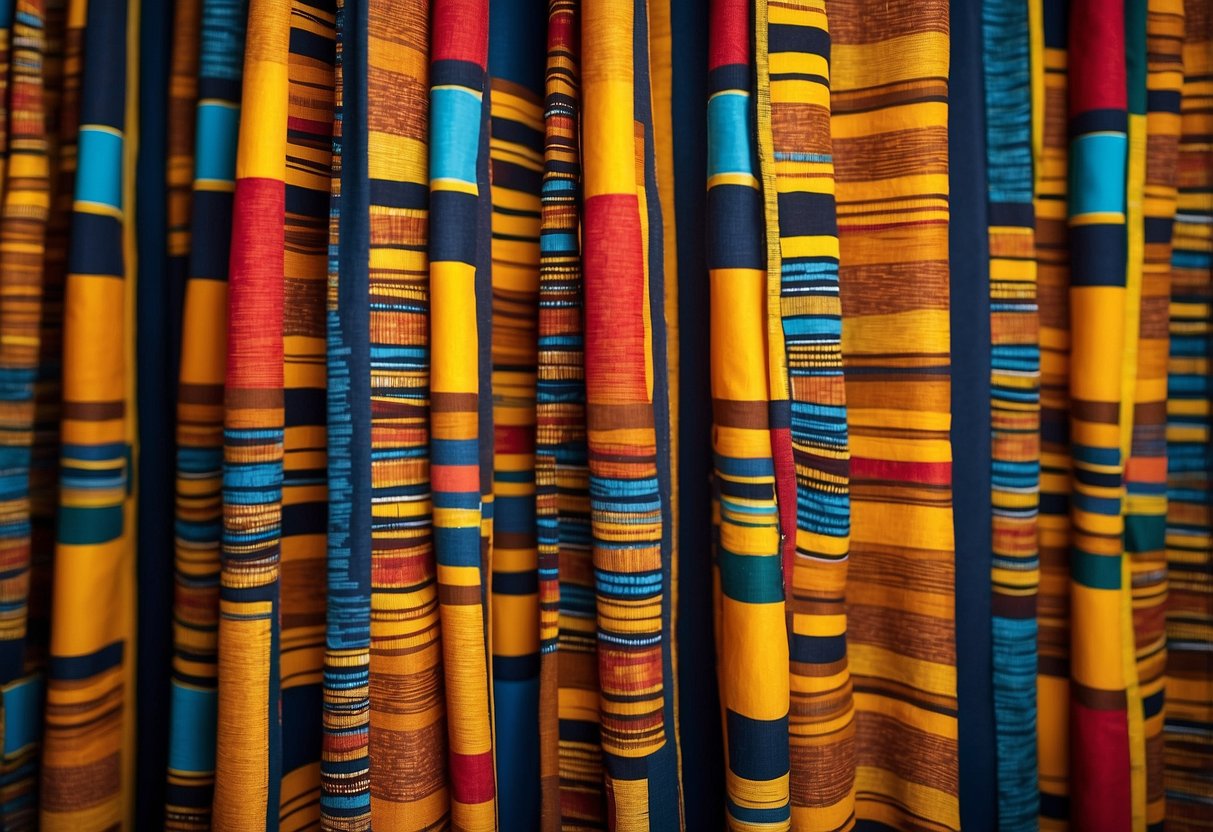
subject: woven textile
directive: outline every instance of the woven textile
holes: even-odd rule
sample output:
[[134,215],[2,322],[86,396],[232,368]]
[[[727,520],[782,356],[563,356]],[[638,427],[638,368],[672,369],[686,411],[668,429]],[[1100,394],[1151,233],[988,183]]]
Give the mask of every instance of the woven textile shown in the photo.
[[548,832],[1156,831],[1208,829],[1213,811],[1213,510],[1211,504],[1210,0],[83,0],[7,0],[0,4],[0,821],[3,829]]

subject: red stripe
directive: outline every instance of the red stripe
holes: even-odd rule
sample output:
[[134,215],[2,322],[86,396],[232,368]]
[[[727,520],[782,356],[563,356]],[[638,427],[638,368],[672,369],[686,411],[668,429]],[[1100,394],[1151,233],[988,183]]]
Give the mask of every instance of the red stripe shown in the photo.
[[1094,710],[1076,702],[1071,702],[1071,741],[1072,775],[1071,814],[1076,832],[1131,832],[1131,818],[1129,743],[1126,712],[1122,710]]
[[952,481],[952,466],[951,462],[920,463],[852,457],[851,464],[851,475],[854,480],[868,479],[917,483],[929,485],[950,485]]
[[307,133],[325,137],[331,136],[332,132],[332,124],[328,122],[311,119],[307,119],[295,116],[288,117],[288,129],[294,131]]
[[464,755],[451,751],[449,755],[451,776],[452,798],[457,802],[467,805],[473,805],[485,803],[493,799],[495,795],[493,760],[492,752],[489,751],[474,755]]
[[606,194],[587,198],[584,208],[585,220],[584,266],[586,303],[586,383],[589,400],[601,403],[647,403],[644,318],[643,309],[645,277],[638,202],[634,194]]
[[283,387],[284,227],[285,190],[283,181],[265,178],[244,178],[236,182],[234,200],[228,302],[227,362],[226,377],[229,386],[244,389],[275,389]]
[[494,449],[495,453],[516,454],[526,454],[533,453],[535,447],[534,430],[531,426],[499,425],[494,425]]
[[750,21],[748,0],[712,0],[710,15],[711,24],[709,38],[709,68],[713,69],[733,64],[749,65]]
[[480,490],[480,469],[478,465],[431,465],[431,486],[433,491],[446,493],[475,492]]
[[472,62],[483,68],[487,65],[488,0],[434,0],[432,16],[432,61],[459,60]]
[[1074,0],[1070,8],[1069,54],[1072,58],[1069,70],[1069,111],[1071,115],[1099,109],[1127,109],[1127,89],[1125,61],[1123,0]]
[[796,524],[797,516],[795,467],[789,428],[770,429],[780,523],[780,530],[782,535],[781,548],[785,594],[790,595],[796,548]]

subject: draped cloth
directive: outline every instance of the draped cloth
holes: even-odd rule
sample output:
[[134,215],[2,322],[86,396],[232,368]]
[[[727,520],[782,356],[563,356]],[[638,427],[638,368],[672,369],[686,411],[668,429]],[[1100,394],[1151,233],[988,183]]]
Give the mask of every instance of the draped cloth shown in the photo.
[[1210,23],[1208,0],[186,0],[150,7],[135,0],[15,0],[0,4],[0,819],[3,829],[490,830],[1070,830],[1205,830],[1213,798],[1210,446]]

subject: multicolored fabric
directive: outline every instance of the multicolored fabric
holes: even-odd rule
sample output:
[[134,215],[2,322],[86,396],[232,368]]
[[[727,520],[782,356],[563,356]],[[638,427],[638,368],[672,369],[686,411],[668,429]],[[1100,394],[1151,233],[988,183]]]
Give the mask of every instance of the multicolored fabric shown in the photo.
[[668,381],[665,365],[661,217],[653,165],[648,66],[647,10],[643,0],[632,3],[586,0],[582,5],[583,154],[583,239],[585,294],[585,350],[590,502],[595,575],[601,732],[608,817],[612,828],[675,828],[680,825],[683,798],[677,773],[678,757],[670,620],[672,601],[669,513]]
[[1037,523],[1040,477],[1039,323],[1037,314],[1035,226],[1031,132],[1031,76],[1029,63],[1028,10],[1023,3],[984,0],[982,8],[989,239],[992,533],[992,668],[998,767],[998,826],[1006,832],[1036,829],[1038,813],[1036,726],[1037,587],[1039,582]]
[[367,11],[366,75],[367,173],[370,185],[369,237],[371,501],[370,783],[371,813],[376,829],[401,830],[440,828],[448,816],[451,789],[447,773],[447,712],[443,695],[443,673],[430,486],[430,279],[428,266],[429,4],[423,0],[374,0]]
[[542,192],[537,355],[535,475],[540,606],[540,729],[541,823],[545,832],[566,828],[601,828],[606,822],[602,777],[594,575],[591,547],[589,475],[587,453],[583,311],[584,295],[579,227],[581,211],[579,124],[579,4],[573,0],[553,0],[549,3],[548,56],[545,77],[545,153]]
[[1119,830],[1206,829],[1213,798],[1209,455],[1210,166],[1208,101],[1213,17],[1206,0],[713,0],[189,0],[147,7],[128,0],[0,0],[0,827],[16,829],[649,830]]
[[283,320],[284,435],[280,609],[280,647],[282,787],[280,798],[280,821],[282,830],[308,829],[319,820],[322,686],[327,600],[314,591],[327,564],[323,521],[327,508],[326,445],[326,335],[325,288],[328,274],[329,204],[332,176],[335,0],[291,0],[288,71],[284,233]]
[[832,128],[838,215],[843,354],[851,457],[851,554],[847,585],[847,655],[855,694],[856,818],[897,828],[952,829],[959,828],[956,735],[956,675],[954,639],[954,563],[951,495],[948,269],[947,134],[948,14],[946,3],[844,1],[829,4],[832,44]]
[[320,813],[326,828],[370,828],[371,814],[369,742],[370,731],[371,551],[370,511],[365,510],[370,496],[371,476],[370,443],[354,441],[356,436],[365,436],[370,427],[369,318],[368,268],[369,264],[369,192],[366,119],[366,5],[356,1],[338,3],[335,89],[327,289],[327,395],[328,553],[327,566],[329,610],[326,619]]
[[84,17],[78,149],[65,296],[63,347],[60,488],[40,800],[40,824],[43,829],[105,828],[129,823],[134,807],[134,664],[135,574],[133,528],[135,431],[133,376],[134,221],[132,208],[135,100],[127,86],[137,62],[138,2],[91,0],[71,6],[71,24]]
[[243,52],[246,6],[241,0],[204,0],[199,32],[199,56],[188,278],[185,289],[177,415],[177,455],[174,646],[168,774],[165,825],[169,830],[185,830],[209,823],[214,782],[217,693],[220,550],[227,289],[237,139],[240,111],[242,64],[234,58]]
[[285,192],[291,17],[290,0],[250,0],[246,41],[239,146],[236,159],[230,270],[228,282],[227,349],[224,400],[223,519],[218,628],[218,683],[213,824],[218,827],[278,829],[282,786],[282,719],[280,658],[282,647],[281,580],[282,568],[284,417],[283,325],[285,241]]
[[505,828],[535,829],[539,822],[539,797],[533,786],[539,775],[539,615],[535,459],[540,208],[544,136],[542,103],[544,78],[543,19],[547,5],[541,0],[492,0],[489,5],[490,167],[492,213],[491,268],[492,296],[491,346],[493,429],[493,524],[491,594],[493,704],[496,715],[496,763],[499,785],[499,823]]
[[768,270],[762,183],[754,137],[753,68],[751,5],[743,0],[716,0],[712,5],[709,62],[708,146],[708,261],[711,317],[711,370],[715,471],[716,568],[718,573],[718,674],[728,757],[726,815],[729,829],[787,828],[790,817],[788,728],[789,666],[779,512],[776,500],[776,469],[772,454],[775,405],[768,371],[767,332]]
[[1127,255],[1125,173],[1127,161],[1126,69],[1122,3],[1097,0],[1072,0],[1070,19],[1069,109],[1070,161],[1069,221],[1071,346],[1069,376],[1072,479],[1070,719],[1071,741],[1071,814],[1105,830],[1129,830],[1131,815],[1127,690],[1132,684],[1124,658],[1126,584],[1122,560],[1123,494],[1120,409],[1125,333]]
[[1068,201],[1067,62],[1068,0],[1042,0],[1032,39],[1034,82],[1033,111],[1034,146],[1036,150],[1036,229],[1041,361],[1041,493],[1038,529],[1041,575],[1037,601],[1038,646],[1037,705],[1038,770],[1041,830],[1066,830],[1070,812],[1070,728],[1069,724],[1070,598],[1069,575],[1071,457],[1069,445],[1069,398],[1070,322],[1067,208]]
[[[1166,418],[1172,230],[1176,203],[1176,162],[1180,123],[1179,104],[1182,81],[1183,4],[1177,0],[1151,0],[1128,7],[1146,18],[1140,26],[1145,40],[1126,56],[1139,55],[1130,75],[1130,127],[1137,139],[1144,127],[1144,140],[1130,146],[1143,157],[1141,210],[1132,217],[1141,247],[1132,259],[1141,264],[1140,302],[1131,434],[1125,470],[1125,547],[1131,574],[1135,659],[1143,733],[1141,743],[1144,822],[1147,829],[1158,830],[1165,820],[1163,736],[1167,658],[1165,646],[1165,617],[1168,601],[1165,538],[1167,506],[1166,489]],[[1129,190],[1131,209],[1135,184]]]
[[[772,443],[786,429],[795,476],[795,493],[779,497],[795,509],[794,531],[781,504],[785,586],[789,625],[790,694],[789,733],[791,815],[794,829],[843,829],[854,816],[854,705],[846,651],[845,593],[850,529],[846,397],[842,368],[837,229],[830,129],[830,46],[826,4],[818,2],[768,2],[765,23],[757,22],[760,57],[765,44],[770,100],[771,148],[760,142],[765,193],[776,200],[778,229],[768,227],[767,234],[778,238],[779,315],[789,405],[786,415],[772,403]],[[764,119],[761,73],[759,77],[759,120]],[[794,557],[789,565],[785,541],[794,540]]]
[[0,467],[6,472],[0,500],[0,562],[4,563],[0,585],[0,704],[4,712],[2,773],[0,781],[0,826],[17,829],[35,826],[37,771],[45,641],[31,625],[31,588],[35,582],[32,521],[31,472],[35,444],[36,384],[41,354],[42,276],[50,198],[51,147],[44,82],[47,14],[43,0],[24,0],[15,5],[12,33],[13,70],[9,97],[12,119],[0,220],[0,389]]
[[436,554],[451,772],[451,821],[456,827],[471,830],[493,829],[497,816],[497,790],[494,757],[489,613],[493,451],[490,365],[491,336],[490,195],[487,188],[489,107],[486,68],[488,56],[488,0],[438,0],[432,7],[430,86],[430,202],[432,221],[429,244],[431,307],[431,466]]
[[1213,156],[1210,152],[1210,74],[1213,69],[1213,12],[1207,3],[1184,0],[1183,75],[1176,181],[1178,192],[1172,244],[1167,401],[1167,497],[1166,550],[1169,595],[1166,612],[1167,674],[1164,744],[1166,824],[1168,830],[1195,830],[1207,827],[1213,793],[1213,631],[1210,613],[1213,608],[1213,516],[1210,504],[1210,362],[1213,304]]

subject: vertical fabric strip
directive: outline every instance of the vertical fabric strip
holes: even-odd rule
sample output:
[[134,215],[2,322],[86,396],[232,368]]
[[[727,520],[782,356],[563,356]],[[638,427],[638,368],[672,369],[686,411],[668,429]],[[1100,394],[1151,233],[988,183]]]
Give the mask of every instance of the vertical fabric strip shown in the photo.
[[491,530],[491,488],[487,488],[492,436],[485,434],[483,412],[492,400],[484,378],[491,337],[482,314],[489,300],[488,231],[483,215],[488,209],[486,166],[488,0],[439,0],[433,5],[430,91],[430,202],[433,224],[429,241],[433,363],[431,379],[431,470],[434,505],[435,543],[450,746],[452,824],[470,830],[491,830],[497,822],[497,790],[494,764],[489,643],[489,542],[481,535]]
[[223,528],[219,602],[219,657],[214,824],[220,826],[278,829],[282,767],[280,681],[280,588],[284,428],[283,356],[284,230],[290,12],[290,0],[253,0],[249,6],[229,274],[226,368],[224,402]]
[[242,62],[247,8],[241,0],[204,0],[199,35],[199,58],[191,216],[191,244],[184,304],[176,420],[176,451],[174,647],[165,823],[168,830],[183,830],[210,823],[214,782],[217,696],[217,632],[219,609],[220,550],[227,289],[238,125],[240,117]]
[[1168,830],[1198,830],[1208,819],[1209,772],[1213,763],[1213,632],[1209,618],[1213,597],[1209,576],[1213,563],[1213,510],[1210,497],[1211,429],[1210,355],[1213,350],[1213,214],[1209,196],[1213,183],[1213,155],[1209,151],[1210,74],[1213,70],[1213,14],[1206,2],[1184,1],[1183,76],[1180,135],[1177,164],[1177,203],[1173,239],[1167,405],[1167,495],[1166,551],[1169,586],[1167,621],[1168,678],[1165,735],[1165,782]]
[[847,583],[848,655],[856,702],[856,812],[858,819],[892,826],[928,822],[938,829],[958,829],[952,470],[949,438],[950,380],[947,154],[949,35],[946,3],[848,1],[831,4],[833,140],[841,262],[842,340],[851,454],[851,557]]
[[982,36],[984,64],[989,265],[992,554],[992,656],[998,775],[998,827],[1009,832],[1035,829],[1039,812],[1037,777],[1036,710],[1037,639],[1036,596],[1039,579],[1037,528],[1040,474],[1040,372],[1032,150],[1028,12],[1023,3],[985,0],[982,9]]
[[70,312],[64,322],[59,522],[55,561],[40,816],[40,827],[51,830],[126,824],[133,822],[134,730],[134,452],[134,300],[135,280],[133,203],[136,92],[127,86],[137,62],[138,4],[120,0],[90,0],[85,23],[78,142],[79,175],[75,183],[65,303]]

